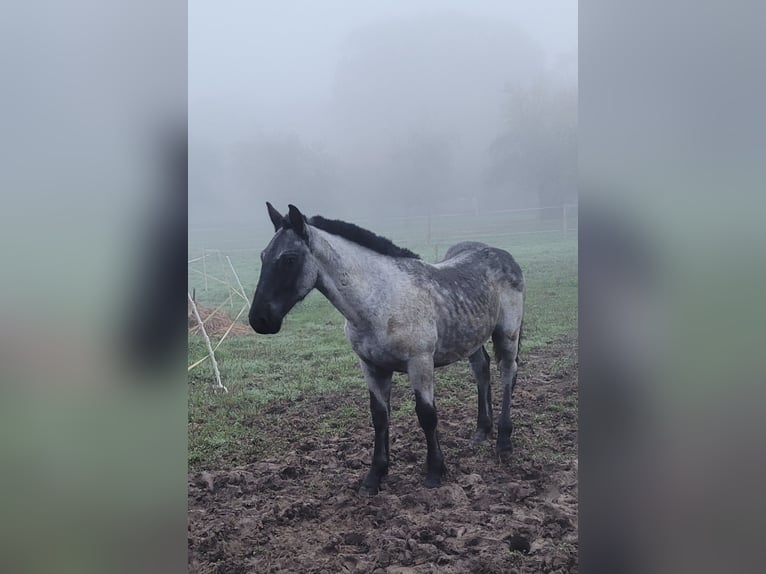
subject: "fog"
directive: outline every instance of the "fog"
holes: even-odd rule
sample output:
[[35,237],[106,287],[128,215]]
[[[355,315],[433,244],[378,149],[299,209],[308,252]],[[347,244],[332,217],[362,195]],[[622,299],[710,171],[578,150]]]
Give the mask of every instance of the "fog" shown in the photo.
[[189,224],[262,221],[263,203],[268,200],[283,208],[293,202],[307,212],[336,217],[474,212],[516,208],[556,206],[576,201],[577,151],[577,2],[548,2],[541,6],[506,2],[294,2],[189,2]]

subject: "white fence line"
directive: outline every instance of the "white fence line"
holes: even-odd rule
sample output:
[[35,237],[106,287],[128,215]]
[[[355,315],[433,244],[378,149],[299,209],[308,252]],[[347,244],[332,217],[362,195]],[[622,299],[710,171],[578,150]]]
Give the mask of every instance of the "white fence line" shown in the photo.
[[[563,233],[564,237],[577,232],[577,204],[569,204],[552,208],[531,208],[504,210],[483,213],[478,215],[471,213],[407,216],[401,217],[382,217],[375,220],[358,219],[354,221],[363,226],[372,228],[376,232],[389,237],[395,242],[406,244],[424,244],[428,245],[458,240],[498,237],[530,236],[536,234]],[[197,253],[216,253],[220,258],[223,254],[221,250],[227,253],[243,253],[259,251],[262,243],[271,236],[271,227],[264,224],[256,227],[245,226],[213,227],[203,228],[209,231],[217,229],[228,231],[242,231],[247,233],[239,237],[222,237],[211,241],[195,236],[201,228],[190,227],[189,249]],[[528,217],[523,219],[508,221],[507,224],[523,227],[509,232],[502,216],[548,212],[555,209],[559,211],[558,217],[546,218]],[[457,228],[450,232],[451,222],[456,218],[464,218],[469,227],[474,223],[473,229]],[[189,260],[189,264],[201,260],[204,267],[206,263],[206,255]],[[253,242],[253,247],[234,247],[245,242]],[[210,249],[210,243],[215,243],[219,249]],[[412,222],[421,222],[416,227]]]
[[[482,238],[501,238],[524,236],[539,234],[576,233],[578,227],[574,227],[565,232],[560,229],[555,229],[524,231],[519,231],[507,233],[498,233],[476,234],[472,233],[460,235],[455,235],[432,238],[427,244],[439,244],[454,241],[461,241]],[[226,248],[225,253],[248,253],[259,252],[263,250],[262,246],[258,247],[246,248]],[[411,240],[411,238],[397,238],[395,237],[391,239],[394,243],[403,244]],[[205,250],[209,252],[224,252],[223,250],[206,248]],[[234,243],[242,243],[238,240],[230,240]]]
[[[358,217],[354,222],[366,223],[375,222],[376,226],[382,229],[390,222],[404,222],[422,220],[434,220],[463,217],[468,218],[476,218],[489,217],[497,215],[505,215],[560,210],[565,214],[577,213],[578,203],[545,207],[536,207],[498,210],[478,212],[464,212],[440,214],[423,214],[400,216],[383,216],[379,218],[367,217]],[[252,224],[242,222],[231,225],[189,225],[189,229],[200,232],[209,231],[239,229],[243,230],[252,229]]]

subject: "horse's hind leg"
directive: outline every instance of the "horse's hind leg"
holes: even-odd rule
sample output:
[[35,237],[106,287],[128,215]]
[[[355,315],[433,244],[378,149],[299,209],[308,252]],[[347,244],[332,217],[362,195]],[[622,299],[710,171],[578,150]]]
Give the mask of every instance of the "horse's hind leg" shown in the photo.
[[472,446],[477,446],[484,441],[491,432],[492,428],[492,409],[490,375],[490,364],[489,357],[483,345],[482,347],[469,357],[470,367],[477,385],[478,401],[477,427],[472,440]]
[[424,432],[427,444],[426,477],[423,484],[427,488],[434,488],[441,485],[441,480],[446,471],[443,455],[439,443],[437,429],[438,420],[434,396],[434,390],[433,355],[428,355],[410,360],[408,364],[408,376],[415,395],[416,411],[420,425]]
[[511,401],[512,393],[516,383],[518,367],[518,350],[520,327],[511,333],[498,326],[492,335],[493,344],[499,367],[501,384],[503,394],[501,412],[498,420],[496,452],[501,461],[508,461],[512,453],[511,435],[513,428],[511,417]]

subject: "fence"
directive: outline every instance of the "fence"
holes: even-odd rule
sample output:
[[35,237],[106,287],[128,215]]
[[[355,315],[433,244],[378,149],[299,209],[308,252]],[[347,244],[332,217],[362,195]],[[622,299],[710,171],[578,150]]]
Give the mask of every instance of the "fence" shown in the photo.
[[[566,205],[552,208],[538,208],[503,210],[485,213],[470,213],[422,216],[367,218],[354,219],[353,222],[369,229],[419,253],[426,261],[437,261],[455,242],[471,240],[482,241],[508,249],[514,254],[521,246],[553,240],[576,238],[578,221],[577,205]],[[228,297],[237,298],[234,289],[236,282],[232,271],[235,267],[244,285],[251,289],[256,282],[260,268],[259,254],[274,233],[264,211],[262,221],[246,225],[189,227],[189,289],[195,289],[199,301],[217,306]],[[230,311],[236,312],[232,301]]]
[[[435,248],[439,251],[449,244],[466,240],[497,240],[523,236],[558,235],[566,238],[577,236],[578,212],[576,203],[557,207],[502,210],[484,213],[466,213],[353,219],[353,223],[370,229],[406,247],[424,249]],[[272,236],[272,228],[264,212],[262,221],[256,224],[225,226],[191,226],[189,230],[189,252],[191,260],[201,257],[206,250],[218,250],[230,254],[238,252],[260,251]]]

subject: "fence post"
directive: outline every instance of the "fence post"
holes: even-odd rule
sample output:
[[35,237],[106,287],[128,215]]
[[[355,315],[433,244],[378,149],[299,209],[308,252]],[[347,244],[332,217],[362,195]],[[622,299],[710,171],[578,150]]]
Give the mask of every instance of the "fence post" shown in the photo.
[[208,291],[208,281],[206,269],[206,265],[207,249],[203,249],[203,255],[202,259],[203,265],[204,286],[206,294]]
[[[226,267],[224,263],[223,256],[222,252],[218,248],[216,251],[221,268],[221,272],[222,276],[226,276]],[[230,313],[234,313],[234,305],[233,296],[234,290],[230,284],[226,283],[228,288],[230,297],[229,298]]]
[[567,205],[563,203],[562,207],[562,211],[563,217],[562,226],[564,237],[565,238],[567,238],[568,231],[567,212]]

